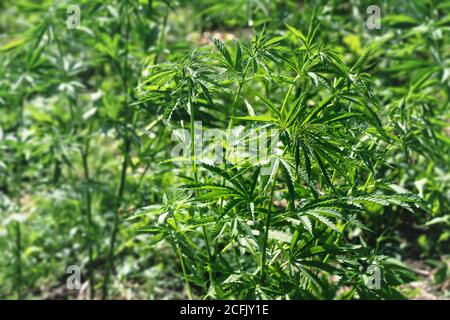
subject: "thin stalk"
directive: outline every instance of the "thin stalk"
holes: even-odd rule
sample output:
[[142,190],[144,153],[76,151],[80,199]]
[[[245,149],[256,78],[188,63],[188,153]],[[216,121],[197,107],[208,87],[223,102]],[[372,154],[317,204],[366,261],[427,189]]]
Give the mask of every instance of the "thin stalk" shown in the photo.
[[[22,273],[22,261],[21,257],[22,253],[22,243],[21,226],[19,221],[15,221],[15,245],[16,279],[16,289],[17,299],[19,300],[23,298],[22,291],[22,284],[23,280]],[[19,159],[18,164],[15,184],[17,189],[15,193],[18,210],[18,212],[21,212],[21,208],[22,188],[21,186],[22,182],[22,161],[23,156],[21,151],[19,151]],[[19,115],[18,132],[19,132],[18,136],[19,146],[22,142],[21,131],[23,125],[24,109],[24,97],[23,95],[20,101]]]
[[269,201],[267,207],[268,212],[267,213],[265,224],[265,231],[263,241],[262,255],[261,262],[261,282],[263,283],[265,279],[266,258],[266,254],[268,242],[268,237],[270,228],[272,213],[272,205],[274,193],[276,179],[276,175],[275,174],[271,187]]
[[188,279],[184,261],[180,248],[177,245],[177,252],[180,262],[183,274],[184,280],[186,284],[188,299],[191,300],[193,299],[192,292],[189,281]]
[[[113,228],[111,234],[107,260],[107,268],[102,290],[102,299],[107,299],[109,292],[109,285],[111,274],[114,268],[114,257],[115,245],[119,228],[120,219],[119,212],[123,201],[126,183],[129,153],[131,148],[131,141],[127,134],[124,134],[123,141],[124,145],[122,166],[115,210],[114,211],[114,215]],[[121,71],[123,88],[125,95],[124,109],[126,112],[126,122],[134,116],[129,114],[128,105],[129,88],[128,79],[128,70],[129,37],[131,24],[130,23],[129,4],[126,0],[126,5],[124,9],[126,16],[125,15],[126,23],[124,41],[125,50],[124,51],[124,62],[122,72]]]
[[195,150],[195,116],[193,103],[194,102],[190,101],[190,136],[191,144],[190,142],[191,152],[191,163],[193,170],[195,183],[199,182],[198,181],[198,175],[196,162],[195,155],[196,151]]
[[[60,81],[63,83],[68,82],[69,78],[64,66],[63,52],[60,39],[59,38],[56,30],[54,25],[52,25],[53,33],[55,39],[56,45],[58,52],[57,58],[60,70]],[[69,109],[72,121],[71,122],[72,126],[72,130],[75,130],[77,123],[75,114],[74,105],[75,104],[72,98],[73,97],[68,97],[69,103]]]
[[[191,98],[189,102],[190,106],[190,129],[191,151],[191,163],[193,170],[195,183],[198,183],[198,173],[195,156],[195,115],[194,104]],[[208,262],[207,269],[209,277],[210,283],[212,286],[214,283],[212,272],[212,258],[210,244],[207,232],[205,226],[202,226],[202,231],[205,242],[207,252]],[[200,207],[200,214],[202,217],[202,211]],[[197,194],[197,191],[194,192]]]
[[89,161],[90,145],[90,139],[89,136],[86,140],[84,150],[82,151],[83,173],[86,186],[85,193],[85,200],[87,224],[88,238],[89,243],[88,244],[89,273],[90,293],[90,299],[95,299],[95,280],[93,267],[94,267],[93,240],[93,226],[94,228],[92,217],[92,196],[90,184],[90,173],[88,159]]
[[166,7],[165,15],[164,15],[162,28],[161,35],[161,36],[158,42],[156,56],[155,54],[154,60],[154,64],[157,64],[158,62],[159,56],[162,50],[164,41],[165,41],[165,37],[167,25],[168,17],[169,13],[169,9],[170,8]]
[[[231,116],[230,116],[227,108],[226,118],[228,122],[227,137],[226,136],[227,141],[231,141],[231,132],[233,125],[233,120],[237,104],[238,99],[246,79],[246,76],[248,72],[250,65],[250,59],[247,63],[242,76],[239,82],[238,83],[238,89],[233,99],[233,102]],[[223,155],[223,162],[225,163],[225,167],[227,167],[227,151],[226,149]],[[223,208],[223,197],[220,201],[220,208]],[[221,184],[225,184],[225,178],[224,177]]]
[[298,73],[294,80],[290,87],[289,87],[288,91],[285,96],[283,102],[281,109],[280,114],[283,114],[283,112],[287,104],[288,99],[295,85],[295,84],[299,77],[299,75]]
[[[192,292],[187,273],[183,256],[181,251],[180,248],[177,243],[173,243],[173,244],[176,248],[177,254],[180,261],[181,266],[184,280],[185,281],[188,297],[188,299],[192,300],[193,298]],[[179,227],[175,214],[173,214],[174,221],[177,228],[179,228]]]
[[22,284],[22,274],[21,253],[22,250],[21,245],[21,228],[20,223],[19,221],[15,221],[15,230],[16,252],[15,250],[16,258],[16,289],[17,299],[20,300],[22,299],[22,290],[21,292]]
[[[89,276],[90,294],[89,293],[90,299],[95,299],[95,287],[94,264],[95,263],[93,247],[93,228],[94,228],[92,216],[92,194],[90,186],[90,172],[89,168],[90,138],[89,137],[85,140],[84,150],[81,150],[81,154],[84,180],[86,187],[84,191],[84,200],[85,202],[84,207],[87,223],[86,230],[88,241],[88,260],[89,268],[88,272]],[[58,52],[58,61],[60,69],[60,77],[62,82],[65,82],[69,80],[66,70],[64,69],[63,54],[61,43],[56,31],[54,29],[54,35]],[[69,106],[71,117],[72,130],[76,133],[79,121],[74,112],[77,104],[77,98],[68,96]],[[89,135],[91,135],[92,124],[89,124]]]
[[[246,80],[247,74],[251,64],[251,60],[249,60],[246,65],[243,72],[242,76],[238,84],[238,88],[235,94],[232,107],[231,116],[229,114],[227,109],[226,117],[228,121],[228,127],[226,140],[231,141],[231,132],[233,125],[233,120],[236,110],[238,100],[241,92]],[[227,148],[224,153],[223,160],[226,168],[227,166]],[[239,265],[238,257],[235,250],[233,250],[234,256]],[[222,210],[224,200],[222,197],[220,200],[220,207]],[[214,247],[215,249],[213,253],[214,257],[217,255],[216,245]],[[223,178],[222,183],[224,186],[225,182],[225,178]]]
[[102,295],[102,299],[108,299],[110,278],[114,265],[114,256],[115,244],[119,227],[119,212],[123,199],[126,182],[126,174],[128,166],[128,158],[126,155],[129,151],[130,147],[130,143],[127,139],[125,146],[125,155],[122,164],[121,175],[118,192],[116,207],[114,211],[114,216],[113,229],[111,235],[107,261],[107,267],[105,279],[103,284]]
[[[372,172],[370,172],[363,187],[362,192],[366,192],[367,189],[369,185],[370,180],[372,179],[374,182],[374,183],[376,182]],[[384,153],[385,156],[394,146],[394,145],[392,142],[386,149],[386,150]],[[378,166],[380,161],[378,159],[373,166],[373,167],[374,172],[377,166]],[[369,148],[370,151],[375,145],[375,143],[373,143]]]
[[237,105],[237,102],[241,92],[246,79],[247,74],[249,69],[251,60],[250,59],[247,63],[241,78],[238,84],[238,89],[234,97],[232,108],[231,116],[230,117],[228,113],[227,115],[228,121],[228,137],[230,137],[233,124],[233,120],[235,113]]

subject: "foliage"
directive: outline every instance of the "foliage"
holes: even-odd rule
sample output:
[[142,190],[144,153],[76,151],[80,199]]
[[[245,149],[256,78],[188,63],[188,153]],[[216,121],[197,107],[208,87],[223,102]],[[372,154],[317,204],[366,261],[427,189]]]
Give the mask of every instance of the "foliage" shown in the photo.
[[[66,28],[68,1],[5,0],[0,3],[0,111],[0,298],[76,298],[67,291],[53,293],[65,287],[67,265],[80,265],[87,298],[321,299],[405,299],[402,285],[417,278],[404,261],[425,259],[438,268],[435,283],[444,283],[448,276],[447,258],[450,238],[449,203],[449,40],[448,1],[383,1],[381,29],[372,31],[366,27],[368,1],[237,1],[139,0],[77,1],[81,14],[80,29]],[[196,141],[197,133],[220,132],[220,158],[199,157],[198,149],[217,150],[213,140]],[[181,144],[186,150],[182,157],[173,157],[177,129],[188,130]],[[370,286],[373,270],[381,274],[380,287]],[[251,157],[255,141],[262,152]]]

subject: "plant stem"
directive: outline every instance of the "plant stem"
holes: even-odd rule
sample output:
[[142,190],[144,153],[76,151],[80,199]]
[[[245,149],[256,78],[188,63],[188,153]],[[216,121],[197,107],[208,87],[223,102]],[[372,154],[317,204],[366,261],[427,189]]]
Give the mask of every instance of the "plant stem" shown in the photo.
[[280,114],[283,114],[284,109],[285,109],[288,99],[294,87],[296,82],[299,78],[299,74],[297,74],[293,81],[293,82],[289,88],[288,91],[285,96],[283,100],[283,101],[281,109]]
[[90,145],[90,138],[88,137],[85,143],[85,147],[82,153],[82,157],[84,177],[85,183],[86,185],[85,194],[87,225],[88,245],[89,273],[90,295],[90,299],[95,299],[95,280],[93,266],[94,268],[93,241],[93,229],[94,227],[92,217],[92,196],[90,184],[90,175],[88,159],[89,159]]
[[[233,120],[237,106],[237,102],[241,92],[246,79],[247,74],[250,67],[251,60],[249,60],[246,65],[243,72],[242,76],[238,84],[238,89],[233,99],[233,103],[232,107],[231,116],[229,114],[227,108],[226,119],[228,120],[227,141],[225,142],[231,141],[231,132],[233,125]],[[227,148],[223,156],[223,161],[225,165],[225,168],[227,168]],[[222,197],[220,200],[220,207],[222,210],[224,200]],[[233,250],[234,255],[237,262],[239,263],[238,257],[235,250]],[[222,180],[222,185],[225,185],[225,177]],[[214,250],[213,254],[214,256],[218,253]],[[228,143],[225,144],[228,146]]]
[[233,126],[233,120],[235,113],[237,105],[237,102],[241,92],[246,79],[247,74],[249,69],[251,60],[249,60],[246,65],[243,72],[242,76],[238,84],[238,89],[234,97],[233,102],[231,116],[227,113],[228,123],[228,136],[229,138],[231,134],[231,130]]
[[[232,111],[230,116],[227,108],[226,118],[228,122],[228,128],[227,133],[226,142],[231,140],[231,132],[233,125],[233,119],[235,112],[237,104],[238,99],[245,81],[250,65],[250,61],[249,61],[244,69],[243,75],[242,76],[238,84],[238,89],[233,99]],[[223,161],[225,165],[226,168],[227,166],[227,151],[226,149],[223,155]],[[223,197],[220,201],[220,208],[224,207],[223,206]],[[224,186],[225,182],[225,178],[222,179],[222,183]]]
[[[131,146],[131,141],[126,132],[122,139],[124,144],[122,166],[116,204],[114,214],[113,228],[111,233],[109,250],[107,260],[107,268],[102,290],[102,300],[108,299],[110,278],[114,268],[114,256],[115,244],[119,227],[120,217],[119,213],[123,200],[125,190],[128,164],[128,159]],[[129,43],[130,23],[129,4],[127,0],[124,8],[126,23],[124,41],[124,62],[122,70],[122,84],[125,95],[124,108],[126,115],[126,124],[130,118],[133,118],[128,109],[129,105],[128,104],[129,89],[128,82],[128,63]]]
[[265,231],[263,240],[263,244],[261,262],[261,283],[264,283],[265,279],[266,256],[267,247],[268,243],[268,237],[270,228],[272,212],[272,205],[274,193],[276,179],[276,175],[275,173],[271,188],[269,200],[267,207],[268,212],[267,213],[265,224]]
[[[195,156],[195,115],[194,104],[191,97],[189,100],[190,106],[190,129],[191,151],[191,163],[193,170],[195,183],[198,183],[198,174]],[[210,244],[207,232],[205,226],[202,226],[202,231],[205,242],[207,252],[208,262],[207,269],[209,277],[210,283],[212,286],[214,283],[212,272],[212,260]],[[201,207],[200,209],[200,215],[203,215]],[[197,191],[194,192],[197,194]]]
[[182,269],[183,275],[186,285],[187,289],[188,299],[191,300],[193,299],[192,292],[189,281],[188,279],[184,261],[180,248],[177,245],[177,253],[180,260],[181,267]]
[[[16,275],[16,287],[17,299],[19,300],[23,298],[22,291],[22,261],[21,259],[22,245],[21,226],[19,221],[15,221],[15,245]],[[23,155],[21,151],[19,151],[19,158],[17,166],[17,173],[15,178],[16,190],[15,195],[17,204],[18,212],[21,212],[22,207],[21,203],[22,193],[22,173]],[[19,114],[18,125],[18,136],[19,146],[22,142],[21,130],[23,126],[24,112],[24,103],[25,95],[23,95],[20,100]]]
[[107,299],[109,291],[109,282],[112,271],[114,267],[114,256],[115,244],[119,227],[119,212],[123,199],[126,182],[126,174],[128,166],[128,159],[127,154],[130,148],[129,140],[125,140],[125,153],[124,158],[122,164],[121,175],[117,199],[116,207],[114,212],[114,216],[113,229],[111,234],[109,252],[108,251],[107,266],[105,280],[103,284],[103,299]]
[[167,7],[164,15],[162,29],[160,38],[157,45],[157,50],[156,54],[154,58],[154,64],[157,64],[158,62],[159,56],[162,50],[164,41],[165,40],[165,36],[167,25],[168,18],[169,12],[169,8]]
[[16,220],[15,224],[16,248],[16,287],[17,299],[20,300],[22,299],[22,294],[21,290],[22,284],[22,275],[21,254],[21,229],[20,222]]
[[[187,274],[187,273],[183,256],[179,246],[178,243],[173,243],[174,247],[176,247],[177,254],[180,261],[181,266],[183,274],[183,276],[186,286],[188,297],[188,299],[192,300],[193,299],[192,292]],[[179,228],[178,222],[176,218],[175,214],[173,214],[174,221],[177,228]]]

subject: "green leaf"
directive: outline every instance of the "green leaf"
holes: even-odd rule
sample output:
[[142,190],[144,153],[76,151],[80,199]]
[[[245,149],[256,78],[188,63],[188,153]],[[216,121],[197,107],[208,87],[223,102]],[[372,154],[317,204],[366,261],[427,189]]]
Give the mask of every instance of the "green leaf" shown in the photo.
[[304,45],[308,44],[307,43],[307,40],[305,35],[299,30],[287,24],[286,23],[287,28],[298,38],[301,40]]

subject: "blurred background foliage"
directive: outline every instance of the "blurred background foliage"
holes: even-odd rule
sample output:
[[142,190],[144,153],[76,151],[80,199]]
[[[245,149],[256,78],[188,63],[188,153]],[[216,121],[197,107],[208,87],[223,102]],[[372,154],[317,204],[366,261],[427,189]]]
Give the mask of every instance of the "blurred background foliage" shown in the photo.
[[[313,13],[320,24],[318,39],[340,53],[344,62],[353,64],[368,46],[375,43],[366,70],[374,79],[372,89],[379,102],[378,114],[385,125],[401,142],[386,149],[375,149],[373,154],[388,154],[387,162],[381,163],[367,189],[407,191],[418,195],[428,204],[428,212],[411,213],[399,207],[383,207],[374,205],[362,219],[374,232],[366,235],[366,240],[373,248],[382,248],[403,261],[412,261],[412,268],[421,269],[423,278],[432,277],[432,285],[441,297],[449,294],[448,260],[450,240],[449,110],[448,106],[450,70],[449,1],[374,1],[208,0],[107,0],[52,1],[2,0],[0,7],[0,298],[100,298],[108,272],[112,274],[108,297],[129,299],[148,298],[185,298],[177,264],[169,245],[163,243],[149,250],[147,243],[151,236],[139,232],[148,221],[127,219],[143,206],[163,202],[163,196],[183,181],[182,170],[164,161],[170,158],[172,125],[161,122],[164,106],[139,103],[136,89],[147,66],[166,61],[176,61],[196,48],[213,48],[210,37],[218,38],[228,44],[237,39],[245,42],[264,27],[276,36],[287,34],[286,24],[306,31]],[[96,286],[76,291],[66,290],[66,267],[78,264],[83,271],[83,284],[89,279]],[[381,30],[370,30],[366,27],[367,7],[373,4],[379,5],[382,13]],[[225,115],[219,108],[199,115],[210,128],[225,124]],[[81,28],[71,30],[66,26],[69,5],[78,5],[81,13]],[[189,121],[186,112],[178,111],[173,114],[175,121]],[[408,297],[421,296],[420,288],[405,288]],[[110,265],[111,245],[113,241],[114,264]],[[244,95],[255,95],[244,88]],[[355,238],[359,230],[351,230]]]

